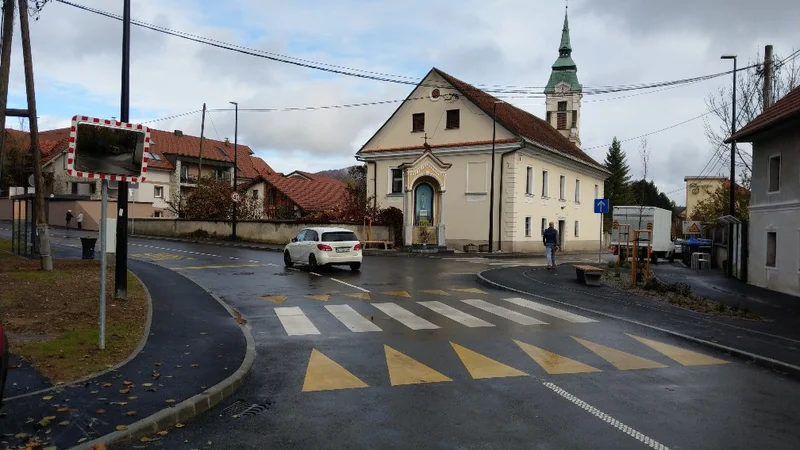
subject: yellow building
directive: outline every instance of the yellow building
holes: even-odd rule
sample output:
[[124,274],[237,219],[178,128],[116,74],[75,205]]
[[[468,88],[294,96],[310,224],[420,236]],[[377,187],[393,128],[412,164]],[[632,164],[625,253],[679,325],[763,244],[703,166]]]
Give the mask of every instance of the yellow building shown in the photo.
[[694,211],[698,204],[711,196],[728,178],[724,177],[690,176],[686,176],[684,180],[686,184],[686,214],[687,220],[693,220],[692,216]]
[[357,153],[357,158],[367,164],[368,194],[378,208],[395,207],[404,211],[404,241],[406,245],[429,244],[461,250],[467,244],[491,244],[491,250],[522,252],[542,251],[542,231],[551,220],[559,230],[563,250],[593,250],[599,247],[601,217],[594,212],[593,199],[603,198],[603,183],[608,174],[605,168],[578,147],[581,88],[572,59],[566,17],[559,54],[546,90],[548,123],[436,68],[431,70],[387,121]]

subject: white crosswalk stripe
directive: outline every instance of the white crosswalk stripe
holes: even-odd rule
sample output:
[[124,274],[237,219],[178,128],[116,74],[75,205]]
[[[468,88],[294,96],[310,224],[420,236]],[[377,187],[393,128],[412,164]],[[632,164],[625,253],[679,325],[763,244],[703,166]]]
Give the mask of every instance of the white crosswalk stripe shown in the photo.
[[440,327],[416,315],[394,303],[390,302],[384,303],[373,303],[374,306],[389,316],[398,321],[412,330],[429,329],[438,329]]
[[480,299],[469,299],[461,301],[467,304],[493,314],[507,319],[522,325],[546,325],[547,323],[512,310],[488,302]]
[[326,305],[325,308],[343,324],[353,332],[369,332],[382,331],[382,329],[356,311],[348,305]]
[[307,317],[299,307],[276,307],[275,311],[285,330],[289,336],[310,335],[320,335],[319,331]]
[[558,318],[574,323],[592,323],[597,321],[592,319],[545,305],[530,300],[519,298],[506,298],[505,301],[549,315]]
[[426,302],[417,302],[421,305],[450,319],[460,323],[468,327],[492,327],[495,325],[461,311],[457,309],[438,301],[428,301]]

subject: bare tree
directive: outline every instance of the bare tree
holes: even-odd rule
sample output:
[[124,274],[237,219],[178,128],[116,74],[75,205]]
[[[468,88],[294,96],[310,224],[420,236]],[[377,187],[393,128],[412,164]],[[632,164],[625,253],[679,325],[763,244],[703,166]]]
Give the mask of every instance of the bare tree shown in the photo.
[[648,147],[648,142],[646,138],[642,138],[641,143],[640,141],[639,155],[642,166],[642,190],[639,201],[639,220],[638,229],[641,229],[642,225],[643,210],[645,205],[645,191],[649,168],[649,164],[651,156],[651,152]]
[[[736,115],[735,127],[737,131],[763,112],[764,96],[763,87],[764,71],[762,55],[758,54],[746,65],[750,68],[737,70]],[[723,142],[731,135],[731,110],[732,86],[719,89],[716,93],[710,94],[705,101],[709,114],[705,120],[705,134],[707,139],[717,153],[725,154],[729,145]],[[783,59],[774,54],[772,104],[800,84],[800,65],[797,61],[798,56],[793,48],[792,56]],[[752,169],[752,155],[742,145],[737,145],[737,166],[742,172],[742,185],[749,188]]]

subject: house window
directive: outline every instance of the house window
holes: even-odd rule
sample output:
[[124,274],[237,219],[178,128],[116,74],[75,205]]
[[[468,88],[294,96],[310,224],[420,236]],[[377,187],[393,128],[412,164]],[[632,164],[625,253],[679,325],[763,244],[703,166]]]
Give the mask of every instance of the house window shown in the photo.
[[578,179],[576,179],[575,188],[575,192],[574,201],[579,204],[581,200],[581,181]]
[[216,148],[220,155],[227,158],[228,156],[226,152],[220,147],[216,147]]
[[252,195],[253,199],[259,199],[259,191],[258,189],[254,189],[252,193]]
[[526,171],[526,189],[525,193],[529,195],[533,194],[532,188],[533,190],[533,167],[529,166],[527,166]]
[[543,170],[542,173],[542,197],[547,198],[548,198],[549,192],[548,186],[549,182],[549,174],[547,170]]
[[551,111],[547,111],[546,114],[546,121],[552,125],[552,113]]
[[157,198],[163,198],[164,196],[164,187],[162,186],[154,186],[154,197]]
[[777,232],[767,232],[767,238],[766,261],[766,267],[776,267],[777,240]]
[[458,129],[460,126],[460,109],[454,109],[452,110],[447,110],[446,125],[446,129]]
[[596,184],[594,186],[594,197],[595,199],[599,199],[599,186],[600,185]]
[[78,194],[78,183],[71,183],[71,194],[76,195]]
[[402,169],[392,168],[391,171],[391,178],[390,193],[394,194],[398,194],[402,193],[402,186],[403,180]]
[[526,238],[531,236],[532,218],[533,217],[525,217],[525,234]]
[[558,104],[558,111],[561,112],[566,112],[567,110],[567,102],[565,101],[559,101]]
[[574,224],[574,237],[579,237],[579,221],[575,221]]
[[577,128],[577,120],[578,114],[577,110],[573,110],[572,113],[572,118],[571,127],[573,128]]
[[425,113],[414,113],[412,116],[412,132],[423,132],[425,125]]
[[268,192],[268,204],[273,205],[276,203],[276,192],[274,189],[270,189]]
[[542,218],[541,221],[541,231],[542,235],[543,235],[548,226],[547,220],[546,218]]
[[781,155],[778,155],[770,157],[769,162],[769,192],[776,192],[780,190]]
[[155,211],[153,217],[158,218],[162,218],[163,216],[163,212],[161,211]]
[[566,177],[562,175],[560,177],[559,198],[560,200],[564,201],[566,198]]

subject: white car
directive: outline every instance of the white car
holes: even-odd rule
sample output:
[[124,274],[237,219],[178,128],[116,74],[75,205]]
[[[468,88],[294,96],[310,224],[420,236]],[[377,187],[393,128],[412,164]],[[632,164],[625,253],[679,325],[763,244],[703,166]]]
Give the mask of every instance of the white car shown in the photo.
[[336,265],[347,265],[354,271],[360,270],[362,259],[362,245],[353,231],[342,228],[308,228],[303,230],[286,245],[284,252],[284,262],[287,267],[292,267],[296,264],[307,265],[311,271],[317,270],[320,266],[325,267]]

